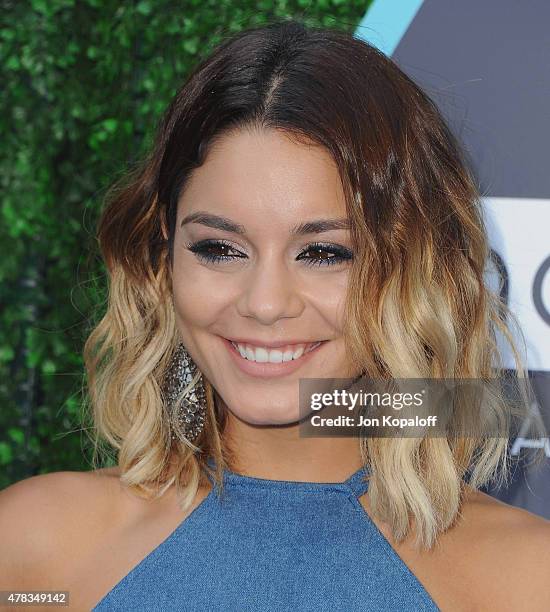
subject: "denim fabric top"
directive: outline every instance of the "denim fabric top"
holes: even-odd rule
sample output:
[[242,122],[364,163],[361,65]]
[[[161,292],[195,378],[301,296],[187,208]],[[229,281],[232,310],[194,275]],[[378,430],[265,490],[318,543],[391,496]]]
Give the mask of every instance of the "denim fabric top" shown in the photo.
[[439,611],[438,607],[419,581],[395,551],[364,510],[359,499],[368,489],[367,472],[362,467],[341,483],[318,483],[271,480],[246,476],[225,470],[223,491],[214,485],[204,500],[179,524],[177,528],[104,596],[92,611],[273,612],[294,612]]

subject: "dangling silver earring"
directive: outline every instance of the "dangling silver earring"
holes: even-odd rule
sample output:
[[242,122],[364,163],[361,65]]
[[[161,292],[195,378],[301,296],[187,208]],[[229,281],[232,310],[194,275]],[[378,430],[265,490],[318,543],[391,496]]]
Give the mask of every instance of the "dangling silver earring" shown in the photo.
[[[186,350],[184,344],[179,343],[165,375],[163,391],[170,420],[172,441],[177,438],[183,442],[193,442],[201,432],[204,426],[206,411],[206,394],[202,375]],[[193,382],[195,383],[191,390],[182,396],[184,390]]]

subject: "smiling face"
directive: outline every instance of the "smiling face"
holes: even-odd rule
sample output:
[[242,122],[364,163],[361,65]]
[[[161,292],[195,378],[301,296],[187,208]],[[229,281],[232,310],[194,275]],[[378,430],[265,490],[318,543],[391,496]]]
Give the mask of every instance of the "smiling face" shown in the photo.
[[293,423],[299,419],[299,378],[343,378],[354,375],[347,359],[342,331],[345,296],[353,254],[349,229],[345,228],[347,217],[343,190],[337,168],[329,154],[320,147],[294,143],[280,131],[266,130],[252,132],[243,130],[223,136],[210,151],[204,164],[194,172],[178,202],[172,273],[175,314],[182,341],[198,367],[212,384],[232,414],[247,423],[269,425]]

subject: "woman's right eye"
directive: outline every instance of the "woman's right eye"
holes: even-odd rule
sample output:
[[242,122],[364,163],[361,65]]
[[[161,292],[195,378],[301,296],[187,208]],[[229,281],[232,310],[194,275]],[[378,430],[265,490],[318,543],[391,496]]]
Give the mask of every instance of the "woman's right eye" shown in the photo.
[[[236,250],[227,242],[219,240],[203,240],[198,242],[188,244],[187,248],[199,258],[205,261],[213,263],[230,261],[237,258],[244,258],[245,255]],[[236,255],[229,255],[231,251],[238,254]]]

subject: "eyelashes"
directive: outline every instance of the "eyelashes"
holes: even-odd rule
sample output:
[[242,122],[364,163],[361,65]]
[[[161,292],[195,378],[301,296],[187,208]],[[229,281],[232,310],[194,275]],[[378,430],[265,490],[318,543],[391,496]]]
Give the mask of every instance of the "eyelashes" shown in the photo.
[[[298,255],[297,260],[305,261],[306,265],[315,266],[329,266],[341,264],[353,259],[353,253],[348,249],[338,245],[315,242],[309,245]],[[222,263],[232,261],[239,259],[246,259],[246,255],[237,250],[229,243],[223,240],[216,240],[208,239],[193,243],[186,244],[188,250],[195,254],[198,259],[210,263]],[[232,252],[236,254],[229,254]]]

